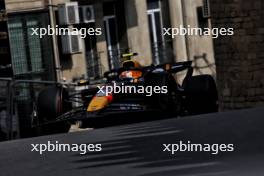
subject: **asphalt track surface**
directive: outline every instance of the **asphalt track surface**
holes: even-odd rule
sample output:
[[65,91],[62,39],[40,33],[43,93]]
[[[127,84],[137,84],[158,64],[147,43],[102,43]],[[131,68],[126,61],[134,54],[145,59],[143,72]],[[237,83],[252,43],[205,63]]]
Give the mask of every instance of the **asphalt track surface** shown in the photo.
[[[84,132],[41,137],[0,143],[0,175],[5,176],[112,176],[219,176],[264,176],[264,108],[253,109],[190,117],[179,119],[172,119],[107,128]],[[194,143],[208,143],[212,144],[216,143],[220,144],[233,143],[236,151],[232,152],[221,153],[216,156],[206,152],[180,152],[173,155],[163,151],[163,143],[175,143],[188,140]],[[48,140],[71,144],[75,143],[79,144],[84,143],[101,143],[103,148],[102,152],[92,153],[81,155],[76,152],[56,152],[46,153],[40,156],[37,152],[31,152],[31,144],[42,143],[47,143]]]

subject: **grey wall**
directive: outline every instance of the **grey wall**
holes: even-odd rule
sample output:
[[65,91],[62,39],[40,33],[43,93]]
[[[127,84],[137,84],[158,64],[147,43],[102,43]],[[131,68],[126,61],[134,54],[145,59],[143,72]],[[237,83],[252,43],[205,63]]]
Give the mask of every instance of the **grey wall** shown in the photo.
[[214,40],[215,52],[217,71],[218,85],[220,92],[220,105],[223,110],[244,108],[264,105],[264,25],[264,10],[264,0],[258,0],[251,1],[245,0],[230,0],[226,1],[218,0],[211,0],[212,22],[212,27],[233,27],[235,32],[234,36],[222,37]]

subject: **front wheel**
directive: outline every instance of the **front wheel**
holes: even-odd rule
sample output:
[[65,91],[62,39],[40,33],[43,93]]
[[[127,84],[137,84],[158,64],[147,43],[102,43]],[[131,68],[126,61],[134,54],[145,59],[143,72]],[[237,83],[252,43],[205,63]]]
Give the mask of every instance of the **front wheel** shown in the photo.
[[[65,133],[69,131],[71,125],[67,122],[64,121],[62,122],[48,123],[54,121],[55,121],[57,117],[68,111],[71,107],[70,103],[66,101],[68,97],[68,95],[67,91],[63,88],[59,86],[54,86],[45,89],[39,93],[37,105],[38,123],[41,126],[36,129],[38,135],[44,135],[60,133]],[[46,125],[41,125],[44,123]]]

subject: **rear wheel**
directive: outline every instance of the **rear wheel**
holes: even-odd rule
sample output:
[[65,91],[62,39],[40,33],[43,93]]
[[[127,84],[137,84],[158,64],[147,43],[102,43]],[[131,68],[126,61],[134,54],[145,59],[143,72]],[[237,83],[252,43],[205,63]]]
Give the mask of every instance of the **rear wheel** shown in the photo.
[[218,96],[216,84],[212,76],[210,75],[200,75],[198,76],[193,76],[187,80],[185,90],[186,99],[185,100],[185,106],[188,113],[192,115],[196,114],[200,114],[217,112],[218,110]]
[[[177,115],[177,113],[179,113],[181,105],[180,106],[181,101],[179,91],[178,93],[177,85],[175,81],[173,76],[169,74],[164,72],[165,73],[153,73],[148,76],[146,80],[146,86],[150,86],[154,89],[155,86],[159,86],[162,90],[163,92],[161,93],[155,94],[153,91],[153,95],[150,98],[151,102],[149,103],[155,103],[152,105],[160,107],[164,113],[169,114]],[[166,89],[167,93],[164,93],[164,89],[165,91]]]

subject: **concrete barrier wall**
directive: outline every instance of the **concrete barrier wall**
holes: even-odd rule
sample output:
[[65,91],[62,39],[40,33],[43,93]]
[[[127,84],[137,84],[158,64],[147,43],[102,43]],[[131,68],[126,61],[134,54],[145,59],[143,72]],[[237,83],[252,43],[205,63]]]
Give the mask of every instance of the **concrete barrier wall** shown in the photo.
[[211,0],[212,24],[213,27],[229,27],[234,28],[234,36],[221,37],[214,40],[215,53],[217,70],[218,83],[220,99],[220,105],[223,110],[244,108],[264,105],[264,47],[264,20],[263,22],[264,15],[263,11],[264,5],[264,1],[260,0],[249,1],[247,0],[230,0],[226,1],[216,0]]

